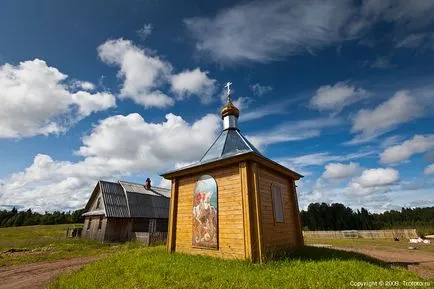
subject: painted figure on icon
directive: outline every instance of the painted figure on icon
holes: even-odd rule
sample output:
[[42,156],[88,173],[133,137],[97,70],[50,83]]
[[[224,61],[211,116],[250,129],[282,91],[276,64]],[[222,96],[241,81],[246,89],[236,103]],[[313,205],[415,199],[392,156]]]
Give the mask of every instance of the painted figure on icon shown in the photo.
[[200,177],[196,184],[194,193],[192,221],[193,226],[192,243],[193,247],[210,248],[218,248],[218,231],[217,222],[218,218],[217,197],[217,185],[214,179],[210,175],[205,175]]

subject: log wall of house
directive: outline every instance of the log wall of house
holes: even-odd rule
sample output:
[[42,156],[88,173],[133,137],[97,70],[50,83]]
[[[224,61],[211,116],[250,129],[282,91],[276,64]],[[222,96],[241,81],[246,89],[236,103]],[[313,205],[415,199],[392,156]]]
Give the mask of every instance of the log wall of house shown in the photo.
[[[222,168],[206,170],[200,173],[179,178],[174,181],[177,183],[175,190],[176,197],[173,201],[176,213],[171,213],[176,215],[174,219],[173,230],[175,234],[174,244],[169,244],[169,248],[174,248],[175,251],[193,254],[216,256],[225,258],[240,259],[245,259],[245,251],[243,217],[243,204],[241,188],[241,183],[238,164]],[[218,221],[218,249],[208,249],[196,248],[192,246],[192,214],[194,193],[196,182],[203,175],[209,175],[213,177],[217,183]]]

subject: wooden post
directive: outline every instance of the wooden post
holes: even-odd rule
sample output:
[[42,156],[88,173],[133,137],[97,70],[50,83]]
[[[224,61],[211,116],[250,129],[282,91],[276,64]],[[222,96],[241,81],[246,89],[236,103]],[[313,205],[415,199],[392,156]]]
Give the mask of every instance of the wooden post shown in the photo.
[[243,213],[244,235],[245,257],[248,260],[253,260],[252,251],[251,221],[250,202],[250,195],[249,197],[250,188],[248,174],[248,165],[246,161],[240,162],[239,167],[239,171],[241,183],[241,190],[243,209]]
[[262,263],[264,257],[263,254],[264,248],[263,250],[262,229],[262,221],[261,210],[260,197],[259,184],[258,167],[257,163],[253,163],[251,167],[252,174],[251,174],[253,194],[255,206],[255,222],[257,238],[257,256],[259,260],[260,263]]
[[171,191],[170,207],[169,212],[169,222],[167,240],[167,249],[169,253],[171,253],[175,251],[176,241],[176,220],[178,201],[178,187],[177,180],[172,178]]
[[301,219],[299,209],[297,194],[296,189],[295,182],[293,179],[289,179],[289,185],[290,189],[292,186],[292,192],[294,208],[294,217],[296,217],[294,221],[295,221],[297,234],[298,234],[297,239],[298,243],[298,247],[302,247],[304,244],[304,239],[301,224]]

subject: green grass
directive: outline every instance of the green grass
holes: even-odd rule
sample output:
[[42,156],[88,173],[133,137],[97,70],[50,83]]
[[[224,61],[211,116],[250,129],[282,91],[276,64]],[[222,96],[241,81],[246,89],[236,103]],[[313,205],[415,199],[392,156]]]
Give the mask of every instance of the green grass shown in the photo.
[[399,241],[395,241],[390,239],[369,239],[365,238],[349,239],[333,239],[323,238],[319,239],[315,238],[305,238],[305,244],[327,244],[335,246],[344,248],[363,249],[376,249],[385,251],[404,250],[408,250],[408,247],[411,246],[416,247],[418,251],[421,251],[434,253],[434,244],[424,244],[420,243],[416,244],[410,244],[408,239],[403,239]]
[[[116,243],[104,243],[92,240],[84,239],[74,239],[65,237],[67,227],[72,225],[46,225],[44,226],[26,226],[20,227],[0,228],[0,267],[18,264],[23,264],[64,259],[87,256],[95,256],[117,251],[121,251],[131,248],[136,248],[141,245],[134,243],[126,243],[122,244]],[[12,249],[22,252],[10,253],[3,253],[6,251]]]
[[134,249],[114,254],[86,266],[79,272],[61,276],[51,284],[49,288],[85,288],[89,289],[118,288],[346,288],[351,287],[351,281],[424,281],[414,274],[402,268],[391,267],[380,261],[359,254],[322,248],[307,247],[278,261],[272,261],[262,265],[243,261],[234,261],[205,257],[180,254],[168,254],[164,247]]
[[434,227],[430,227],[426,226],[428,227],[416,227],[417,232],[420,236],[433,235],[434,233]]
[[0,228],[0,250],[13,247],[16,248],[21,248],[32,247],[36,246],[45,245],[52,242],[56,242],[61,240],[65,240],[66,230],[67,227],[78,227],[83,226],[80,224],[68,225],[65,224],[61,225],[48,225],[28,226],[16,227]]

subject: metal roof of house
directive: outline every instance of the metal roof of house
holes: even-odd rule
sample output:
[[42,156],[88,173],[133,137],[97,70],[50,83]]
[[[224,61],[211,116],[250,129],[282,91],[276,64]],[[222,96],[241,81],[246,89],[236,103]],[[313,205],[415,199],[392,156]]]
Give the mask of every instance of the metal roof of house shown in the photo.
[[[107,217],[122,218],[128,218],[132,217],[139,218],[168,218],[170,199],[170,190],[157,187],[152,187],[148,190],[141,184],[122,181],[117,182],[99,181],[97,186],[100,186],[105,209],[105,214]],[[86,206],[87,212],[82,215],[85,216],[95,215],[95,211],[89,211],[90,204],[92,200],[99,191],[95,189]]]
[[142,184],[135,183],[124,181],[119,181],[119,182],[125,190],[126,191],[152,195],[159,196],[163,196],[169,198],[170,198],[170,190],[165,188],[155,187],[151,186],[150,189],[146,189],[144,185]]
[[129,210],[127,202],[124,191],[122,187],[119,183],[115,183],[104,181],[99,182],[103,198],[106,215],[107,217],[128,218],[129,216]]
[[[126,194],[131,217],[156,218],[168,218],[169,211],[170,199],[166,196],[169,190],[161,188],[154,188],[146,189],[144,185],[134,183],[119,181],[119,184],[123,187]],[[165,195],[162,194],[163,191]]]

